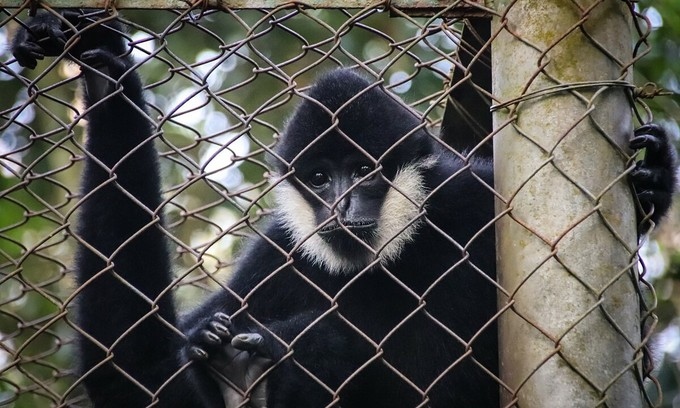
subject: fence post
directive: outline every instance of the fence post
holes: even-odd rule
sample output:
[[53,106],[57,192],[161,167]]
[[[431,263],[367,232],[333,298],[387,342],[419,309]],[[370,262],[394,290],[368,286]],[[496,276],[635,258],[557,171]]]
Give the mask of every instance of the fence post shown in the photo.
[[492,32],[499,33],[493,44],[493,93],[501,104],[494,114],[495,184],[498,192],[497,213],[504,214],[497,224],[499,282],[506,292],[499,295],[499,307],[507,307],[500,320],[501,378],[509,389],[503,391],[503,405],[525,408],[564,407],[641,407],[642,399],[639,370],[640,351],[639,300],[637,293],[635,208],[625,174],[628,159],[626,144],[632,133],[631,107],[624,87],[631,78],[632,41],[631,34],[632,17],[626,1],[617,0],[497,0]]

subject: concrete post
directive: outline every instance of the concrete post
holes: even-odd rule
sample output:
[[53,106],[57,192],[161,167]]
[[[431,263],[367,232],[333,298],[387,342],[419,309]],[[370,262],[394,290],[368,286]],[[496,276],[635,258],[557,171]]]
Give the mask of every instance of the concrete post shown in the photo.
[[[632,59],[631,14],[622,0],[498,0],[495,7],[501,16],[494,19],[492,32],[500,32],[493,44],[493,93],[501,103],[515,101],[494,112],[494,129],[500,129],[494,140],[496,189],[502,198],[497,200],[497,212],[505,214],[497,224],[499,284],[508,292],[499,296],[500,308],[512,304],[500,319],[501,379],[511,389],[503,391],[503,405],[525,408],[566,407],[642,407],[637,346],[640,342],[639,301],[637,296],[635,211],[630,189],[623,174],[627,164],[627,142],[632,133],[630,106],[624,86],[632,77],[627,63]],[[574,90],[559,89],[559,85],[579,85]]]

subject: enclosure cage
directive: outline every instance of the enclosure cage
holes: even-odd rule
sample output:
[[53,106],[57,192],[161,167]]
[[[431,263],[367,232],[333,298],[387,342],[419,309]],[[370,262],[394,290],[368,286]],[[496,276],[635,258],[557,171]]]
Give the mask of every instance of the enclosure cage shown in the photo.
[[[415,406],[441,406],[428,395],[445,376],[471,363],[500,389],[499,407],[577,406],[630,407],[659,405],[660,391],[648,369],[646,346],[656,321],[653,312],[655,298],[638,255],[636,204],[626,179],[635,166],[635,154],[627,146],[633,127],[651,121],[642,99],[651,95],[632,81],[632,65],[645,55],[650,24],[631,1],[500,1],[493,5],[471,0],[446,2],[233,2],[66,1],[2,1],[0,80],[3,98],[0,112],[0,405],[17,407],[90,406],[82,384],[90,373],[77,371],[78,342],[96,343],[106,356],[101,364],[115,363],[117,343],[103,344],[74,317],[81,295],[90,283],[75,280],[74,261],[78,246],[97,253],[79,233],[80,215],[89,195],[78,188],[88,160],[95,162],[98,154],[87,149],[89,113],[80,81],[87,63],[69,53],[89,30],[75,26],[56,57],[46,56],[35,69],[24,69],[12,54],[11,42],[37,12],[59,16],[64,7],[92,7],[82,13],[96,26],[119,22],[133,70],[141,77],[150,131],[146,138],[158,149],[163,198],[146,227],[159,230],[171,255],[173,277],[168,288],[181,311],[188,311],[217,291],[234,292],[227,284],[248,241],[268,239],[265,225],[281,215],[272,211],[283,179],[295,176],[272,171],[271,163],[281,136],[318,77],[340,67],[351,69],[418,118],[418,127],[462,165],[447,180],[463,177],[495,205],[495,215],[463,243],[451,239],[451,249],[492,295],[496,310],[473,334],[456,333],[426,308],[438,281],[407,292],[414,306],[383,339],[367,334],[338,308],[346,288],[330,294],[295,266],[292,251],[281,249],[288,267],[329,302],[322,314],[339,317],[375,351],[366,364],[376,362],[420,396]],[[423,385],[415,382],[382,349],[391,336],[417,315],[442,329],[463,351]],[[477,241],[495,232],[498,264],[498,277],[468,259]],[[500,371],[474,356],[479,336],[500,330]],[[419,198],[414,218],[395,231],[397,236],[418,222],[436,229],[426,202],[438,188]],[[360,380],[363,367],[334,385],[324,384],[331,406],[343,406],[344,385]],[[318,372],[295,359],[306,352],[286,341],[284,359],[321,384]],[[105,302],[90,315],[112,323],[127,305]],[[135,285],[116,272],[115,252],[102,255],[106,265],[97,276],[109,274],[129,288]],[[250,400],[260,384],[257,380],[238,392],[242,399],[224,406],[260,406]],[[149,311],[137,324],[157,318],[158,299],[145,298]],[[474,311],[476,294],[457,287],[449,297],[465,297]],[[475,162],[495,170],[493,181],[475,173]],[[237,294],[241,302],[238,313],[248,315],[252,295]],[[376,116],[372,126],[378,128],[403,119]],[[386,267],[383,272],[395,285],[410,287]],[[123,161],[110,168],[107,184],[114,184]],[[378,248],[371,266],[381,265],[380,251],[390,245]],[[384,158],[371,156],[371,165],[379,169]],[[443,275],[454,276],[459,264],[451,264]],[[148,261],[141,253],[137,265],[143,271]],[[158,390],[146,390],[152,407]],[[128,117],[110,124],[125,129]],[[372,272],[366,266],[351,283]],[[258,321],[259,328],[270,329],[271,321]],[[461,214],[459,223],[466,226],[468,214]],[[126,213],[115,213],[124,226]]]

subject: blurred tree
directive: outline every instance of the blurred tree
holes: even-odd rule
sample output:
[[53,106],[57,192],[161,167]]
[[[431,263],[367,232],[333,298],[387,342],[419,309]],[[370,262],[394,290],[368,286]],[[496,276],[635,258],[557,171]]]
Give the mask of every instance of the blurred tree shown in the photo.
[[[176,245],[178,273],[192,277],[181,290],[186,301],[202,296],[209,285],[200,277],[228,272],[236,236],[242,235],[246,223],[239,221],[245,211],[254,216],[267,206],[262,148],[272,142],[298,98],[287,91],[288,85],[272,65],[293,78],[298,88],[308,85],[320,70],[361,61],[383,76],[389,86],[419,110],[429,112],[427,119],[436,125],[441,118],[441,108],[431,102],[441,91],[452,64],[445,58],[457,48],[453,40],[436,28],[439,21],[391,19],[386,12],[370,11],[358,18],[359,11],[284,10],[271,14],[261,11],[244,11],[232,15],[214,12],[186,17],[175,11],[124,11],[142,75],[149,90],[148,99],[164,133],[158,147],[163,151],[167,193],[172,202],[165,207],[173,234],[187,246]],[[61,398],[78,406],[78,394],[68,390],[77,379],[67,370],[73,360],[69,340],[73,329],[63,317],[70,308],[73,288],[68,267],[75,243],[63,229],[72,223],[82,154],[77,144],[83,137],[83,123],[71,127],[78,105],[75,65],[43,60],[36,71],[25,71],[12,61],[7,44],[18,24],[7,19],[0,23],[0,126],[0,404],[21,408],[51,406]],[[678,358],[680,354],[680,219],[676,212],[654,238],[662,250],[650,253],[649,260],[662,255],[666,261],[653,276],[659,299],[660,333],[659,351],[665,353],[659,378],[664,388],[664,407],[680,406]],[[676,0],[641,0],[637,8],[648,17],[654,27],[649,38],[650,52],[636,64],[637,85],[652,81],[669,90],[680,91],[680,3]],[[678,96],[663,96],[649,102],[657,120],[663,120],[677,133],[680,109]],[[38,88],[48,89],[49,98],[39,96],[40,106],[28,102],[28,91],[20,76],[38,79]],[[205,170],[215,171],[215,177],[204,177]],[[13,11],[3,10],[5,18]]]
[[[680,219],[678,212],[680,205],[676,204],[676,208],[663,225],[652,236],[653,241],[646,258],[650,273],[658,298],[658,308],[656,312],[659,318],[653,349],[657,361],[658,371],[656,375],[662,387],[663,395],[663,408],[680,407],[680,305]],[[636,65],[636,82],[638,86],[650,81],[664,89],[672,92],[672,96],[660,96],[648,102],[654,114],[654,120],[663,122],[677,139],[680,134],[678,125],[680,118],[680,2],[673,0],[643,0],[639,2],[638,8],[650,21],[652,28],[649,38],[649,52]]]

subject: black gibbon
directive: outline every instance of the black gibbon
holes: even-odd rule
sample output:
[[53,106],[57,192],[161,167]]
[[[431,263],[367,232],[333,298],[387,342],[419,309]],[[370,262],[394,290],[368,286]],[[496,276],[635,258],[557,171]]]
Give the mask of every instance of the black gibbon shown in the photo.
[[[246,246],[228,284],[183,318],[177,316],[170,287],[173,279],[163,224],[157,152],[154,146],[154,126],[147,114],[141,85],[117,21],[100,21],[79,11],[64,11],[60,17],[41,12],[17,32],[12,51],[21,66],[35,68],[37,59],[61,54],[75,27],[79,41],[71,42],[68,57],[81,66],[87,119],[86,166],[83,174],[77,238],[80,244],[76,260],[80,371],[87,393],[97,407],[228,407],[238,405],[215,379],[221,374],[238,383],[252,385],[257,395],[248,406],[275,408],[366,407],[498,407],[496,306],[494,230],[494,198],[488,186],[493,186],[492,163],[482,160],[463,160],[426,131],[421,120],[385,89],[347,69],[323,74],[297,108],[271,155],[278,202],[263,233]],[[668,210],[675,184],[675,155],[662,128],[649,124],[636,132],[630,147],[647,149],[647,157],[630,176],[643,206],[653,212],[654,223]],[[252,379],[266,370],[263,381]]]

